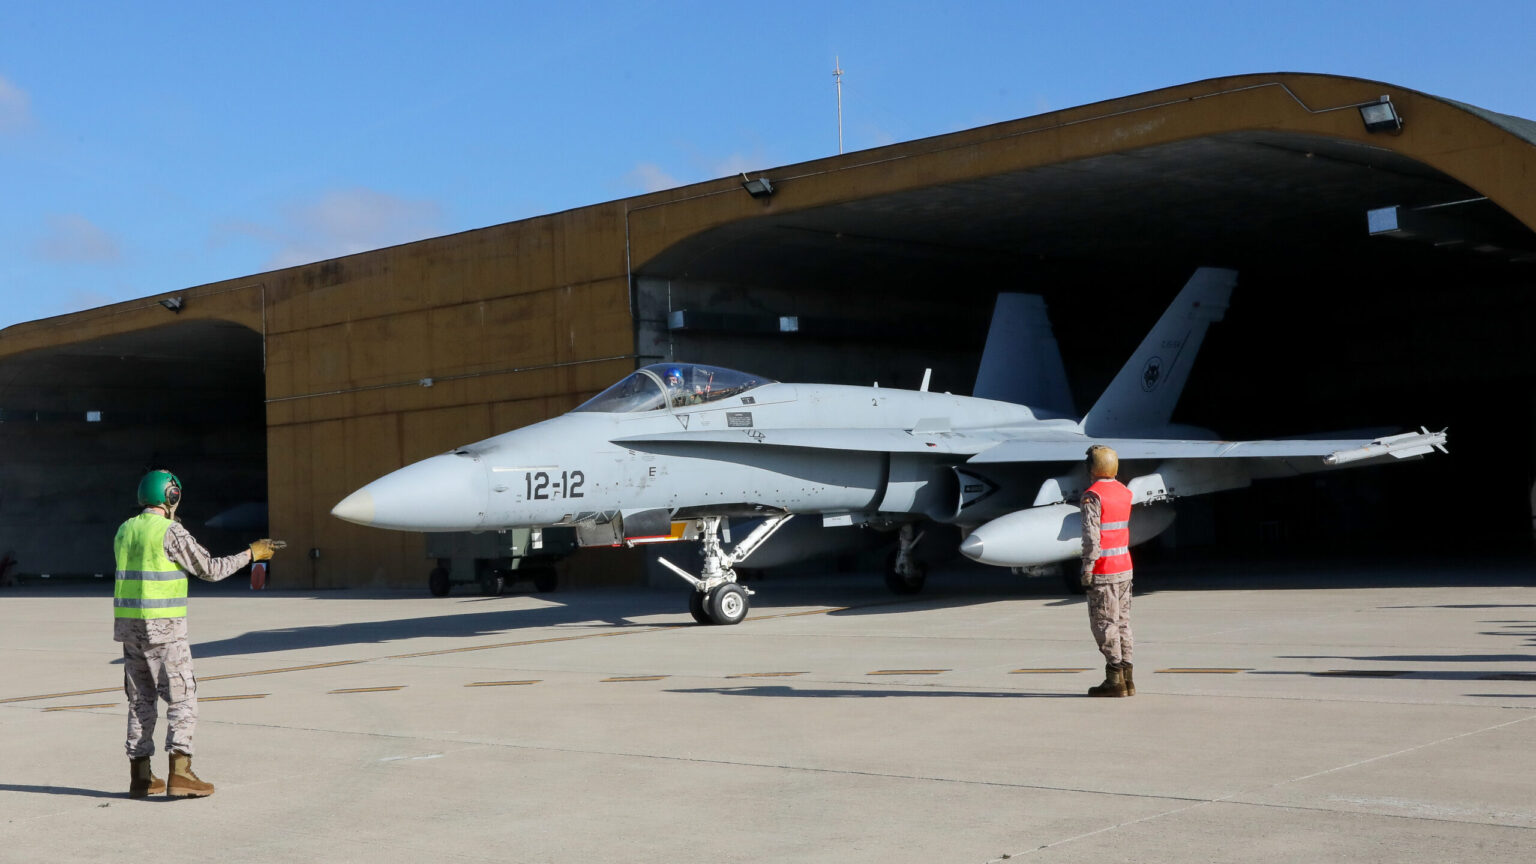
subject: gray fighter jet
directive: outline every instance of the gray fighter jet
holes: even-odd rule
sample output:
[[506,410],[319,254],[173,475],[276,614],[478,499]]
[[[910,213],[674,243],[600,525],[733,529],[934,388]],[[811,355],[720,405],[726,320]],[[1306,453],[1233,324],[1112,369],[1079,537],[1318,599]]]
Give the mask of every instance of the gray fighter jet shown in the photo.
[[[698,575],[661,560],[691,585],[690,610],[699,623],[734,624],[746,617],[751,591],[737,583],[734,568],[794,515],[818,517],[825,526],[862,524],[899,531],[897,550],[887,581],[899,592],[919,590],[927,573],[916,552],[928,522],[960,526],[962,554],[983,563],[1020,568],[1071,559],[1081,554],[1079,496],[1088,483],[1082,460],[1090,443],[1116,448],[1137,508],[1131,521],[1132,543],[1144,542],[1169,527],[1175,498],[1247,486],[1254,480],[1416,457],[1444,447],[1447,433],[1423,430],[1375,438],[1247,441],[1220,441],[1214,433],[1169,423],[1209,324],[1221,320],[1237,277],[1233,270],[1198,269],[1091,410],[1076,420],[1059,353],[1040,297],[1002,294],[994,315],[973,397],[918,390],[785,382],[704,364],[669,363],[646,366],[564,415],[411,464],[362,487],[335,506],[332,515],[361,525],[420,532],[488,531],[520,527],[574,526],[586,547],[699,540],[704,564]],[[728,551],[722,541],[722,525],[748,516],[758,525]]]

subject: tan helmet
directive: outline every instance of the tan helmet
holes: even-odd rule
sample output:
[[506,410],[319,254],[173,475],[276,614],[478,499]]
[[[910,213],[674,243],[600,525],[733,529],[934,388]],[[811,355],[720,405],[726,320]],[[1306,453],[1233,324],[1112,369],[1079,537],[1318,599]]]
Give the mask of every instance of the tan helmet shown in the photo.
[[1118,472],[1118,456],[1115,450],[1107,446],[1095,444],[1089,447],[1086,454],[1088,471],[1092,478],[1115,478]]

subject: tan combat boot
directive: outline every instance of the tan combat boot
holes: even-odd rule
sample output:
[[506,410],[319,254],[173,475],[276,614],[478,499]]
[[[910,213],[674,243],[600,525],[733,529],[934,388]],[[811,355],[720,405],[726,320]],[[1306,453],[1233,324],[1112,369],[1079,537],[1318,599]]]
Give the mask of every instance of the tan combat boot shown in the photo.
[[192,770],[190,754],[174,753],[169,754],[170,770],[166,792],[169,797],[205,797],[214,793],[215,789],[213,785],[200,780]]
[[[1102,684],[1088,689],[1087,695],[1095,697],[1123,697],[1128,695],[1124,676],[1120,668],[1115,663],[1108,663],[1106,667],[1106,679]],[[174,777],[172,783],[174,789]]]
[[1126,696],[1134,696],[1136,692],[1133,677],[1133,665],[1129,662],[1122,662],[1122,669],[1123,677],[1126,690]]
[[150,757],[130,758],[130,784],[128,794],[129,798],[141,798],[164,793],[166,788],[164,781],[153,775]]

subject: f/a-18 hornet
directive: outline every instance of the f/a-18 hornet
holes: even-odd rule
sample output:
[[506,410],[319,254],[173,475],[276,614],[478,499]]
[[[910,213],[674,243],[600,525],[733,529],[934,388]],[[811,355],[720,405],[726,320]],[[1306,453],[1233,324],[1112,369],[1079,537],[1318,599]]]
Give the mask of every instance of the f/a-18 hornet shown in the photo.
[[[820,516],[825,526],[861,524],[898,530],[897,554],[887,579],[898,592],[920,589],[926,569],[915,553],[927,521],[961,528],[960,552],[982,563],[1020,568],[1068,560],[1081,554],[1079,497],[1088,482],[1082,460],[1090,443],[1114,447],[1137,506],[1131,522],[1132,544],[1147,541],[1171,525],[1173,499],[1247,486],[1251,481],[1443,452],[1447,434],[1422,430],[1369,439],[1224,441],[1208,431],[1169,423],[1208,326],[1223,317],[1237,274],[1229,269],[1200,268],[1087,414],[1075,420],[1062,362],[1039,296],[1000,295],[972,397],[919,390],[784,382],[708,365],[666,362],[639,369],[569,413],[413,463],[366,485],[334,506],[333,515],[358,524],[406,531],[445,532],[576,526],[582,545],[622,545],[696,539],[701,542],[703,569],[696,575],[661,559],[692,586],[689,610],[700,623],[735,624],[747,615],[750,591],[737,583],[734,568],[794,515]],[[743,516],[761,521],[728,552],[721,543],[722,521]]]

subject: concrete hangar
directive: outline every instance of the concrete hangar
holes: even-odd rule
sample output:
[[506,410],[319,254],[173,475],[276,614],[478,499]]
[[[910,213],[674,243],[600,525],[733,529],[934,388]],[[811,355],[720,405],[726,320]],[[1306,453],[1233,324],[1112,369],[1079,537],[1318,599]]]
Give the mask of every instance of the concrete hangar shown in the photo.
[[[1377,556],[1453,550],[1461,556],[1530,549],[1536,445],[1536,123],[1383,83],[1323,75],[1267,74],[1208,80],[971,130],[732,177],[17,325],[0,332],[0,550],[12,554],[21,573],[92,573],[111,568],[109,540],[143,468],[169,465],[187,482],[186,520],[216,552],[266,533],[291,542],[279,565],[278,587],[423,584],[423,536],[365,529],[331,518],[329,508],[353,489],[399,465],[568,410],[641,364],[674,357],[740,368],[779,378],[914,387],[932,366],[934,389],[969,392],[996,292],[1023,291],[1045,296],[1080,408],[1089,405],[1195,266],[1236,267],[1241,279],[1226,320],[1212,329],[1176,418],[1244,438],[1417,424],[1452,428],[1452,455],[1410,466],[1322,475],[1184,502],[1174,544],[1226,554],[1343,548]],[[568,560],[567,582],[622,584],[642,579],[636,556],[596,549]],[[214,513],[261,500],[270,502],[270,530],[198,527]],[[1124,346],[1108,357],[1089,351],[1090,337]]]

